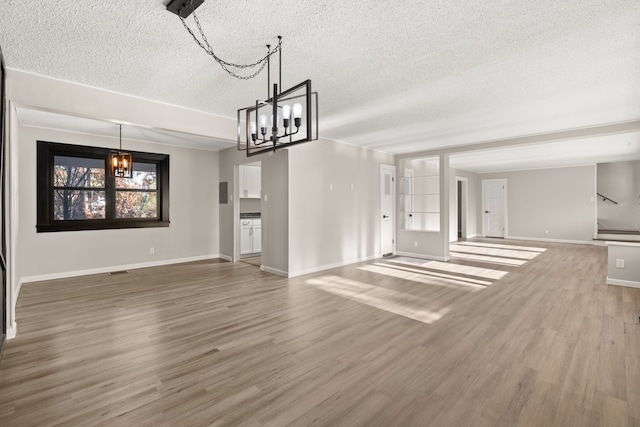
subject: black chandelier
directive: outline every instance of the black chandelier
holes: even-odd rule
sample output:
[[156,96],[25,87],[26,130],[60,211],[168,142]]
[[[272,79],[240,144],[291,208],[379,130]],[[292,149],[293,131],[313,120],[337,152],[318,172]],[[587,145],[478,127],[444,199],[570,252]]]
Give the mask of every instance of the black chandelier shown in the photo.
[[279,82],[273,84],[273,89],[271,93],[270,60],[267,56],[267,100],[256,100],[255,105],[239,109],[237,113],[237,150],[245,151],[248,157],[318,139],[318,93],[312,91],[311,80],[307,80],[287,90],[280,91],[282,74],[281,67],[282,38],[278,36]]
[[[318,93],[312,91],[311,80],[307,80],[282,92],[282,37],[278,36],[277,45],[271,50],[271,45],[267,45],[267,54],[254,63],[248,64],[237,64],[226,61],[217,56],[210,45],[194,10],[202,4],[205,0],[172,0],[167,6],[167,10],[177,15],[195,42],[221,66],[227,73],[236,78],[246,80],[255,77],[266,67],[268,72],[267,83],[267,100],[257,100],[254,105],[237,110],[237,150],[246,151],[246,156],[252,156],[298,144],[318,139]],[[271,68],[270,57],[278,52],[279,77],[271,92]],[[199,38],[184,20],[192,15],[200,36]],[[241,70],[259,67],[251,74],[245,76],[238,74],[234,69]]]
[[110,151],[110,169],[113,176],[117,177],[128,178],[132,178],[133,166],[132,156],[130,153],[122,151],[122,124],[119,124],[119,151]]

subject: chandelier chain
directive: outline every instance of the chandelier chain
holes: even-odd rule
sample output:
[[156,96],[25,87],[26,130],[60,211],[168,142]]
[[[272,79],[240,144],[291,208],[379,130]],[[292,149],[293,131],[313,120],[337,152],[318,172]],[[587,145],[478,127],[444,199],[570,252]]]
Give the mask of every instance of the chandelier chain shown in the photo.
[[[190,0],[190,4],[195,23],[202,38],[202,42],[187,24],[184,18],[180,15],[178,15],[183,25],[192,37],[196,44],[214,59],[221,67],[224,70],[233,77],[243,80],[248,80],[258,75],[265,67],[270,56],[280,51],[282,42],[279,38],[278,43],[274,49],[269,49],[268,53],[265,56],[254,63],[250,64],[237,64],[226,61],[216,55],[209,43],[205,34],[201,26],[193,7],[193,0]],[[254,73],[246,76],[239,75],[229,69],[229,67],[241,69],[253,68],[259,65],[261,66]]]

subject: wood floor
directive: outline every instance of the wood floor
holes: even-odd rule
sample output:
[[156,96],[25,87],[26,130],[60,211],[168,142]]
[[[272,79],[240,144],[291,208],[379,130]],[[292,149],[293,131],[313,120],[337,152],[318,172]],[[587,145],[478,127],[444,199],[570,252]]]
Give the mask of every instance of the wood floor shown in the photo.
[[264,426],[640,426],[640,326],[634,323],[634,315],[640,314],[640,290],[605,285],[607,259],[605,247],[483,240],[452,244],[452,263],[424,263],[398,258],[376,260],[289,280],[265,273],[250,265],[216,260],[137,270],[125,275],[98,275],[23,285],[17,309],[18,336],[6,345],[0,377],[0,426],[206,426],[211,425]]

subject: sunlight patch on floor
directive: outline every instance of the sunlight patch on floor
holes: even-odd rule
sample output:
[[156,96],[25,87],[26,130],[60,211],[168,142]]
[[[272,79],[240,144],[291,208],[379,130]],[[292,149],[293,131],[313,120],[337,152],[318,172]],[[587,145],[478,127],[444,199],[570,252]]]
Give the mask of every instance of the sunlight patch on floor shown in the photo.
[[466,282],[469,279],[457,277],[449,278],[438,276],[438,272],[432,275],[428,272],[423,270],[418,270],[393,267],[378,263],[371,265],[366,265],[358,268],[362,270],[401,279],[425,284],[434,286],[445,287],[460,290],[472,292],[483,289],[492,283],[486,281],[482,284]]
[[487,243],[467,241],[460,241],[454,244],[466,246],[472,246],[490,248],[506,249],[515,250],[520,250],[534,252],[539,252],[541,253],[546,251],[546,248],[536,247],[523,246],[509,245],[493,243]]
[[339,296],[379,309],[425,323],[432,324],[441,318],[449,311],[448,307],[438,307],[430,310],[426,308],[432,305],[428,300],[414,295],[366,283],[331,275],[327,275],[318,278],[308,279],[306,283],[326,292]]
[[466,245],[450,244],[450,251],[484,255],[518,259],[531,260],[541,254],[538,252],[507,249],[491,248],[471,246]]
[[[478,267],[465,265],[448,263],[437,261],[426,261],[419,265],[430,270],[434,270],[443,271],[449,273],[458,274],[496,280],[500,279],[505,276],[509,272],[498,270]],[[415,265],[412,263],[406,263],[399,258],[389,258],[385,259],[385,262],[405,265]]]
[[470,284],[480,285],[485,287],[490,285],[493,282],[455,275],[431,271],[423,268],[421,269],[413,268],[403,265],[395,265],[388,263],[374,263],[373,265],[382,267],[384,268],[407,272],[414,273],[430,277],[442,278],[452,280],[456,282],[462,282]]
[[494,256],[481,255],[464,253],[450,251],[450,255],[452,258],[466,260],[470,261],[485,262],[498,265],[519,266],[526,264],[527,260],[521,260],[509,258],[505,258]]

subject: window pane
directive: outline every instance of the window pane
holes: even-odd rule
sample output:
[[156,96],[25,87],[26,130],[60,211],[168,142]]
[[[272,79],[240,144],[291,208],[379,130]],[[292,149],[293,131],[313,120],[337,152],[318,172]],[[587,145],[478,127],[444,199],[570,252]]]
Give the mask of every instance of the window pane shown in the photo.
[[116,218],[157,218],[158,214],[157,196],[155,192],[123,191],[116,191]]
[[121,189],[135,189],[154,190],[156,189],[157,175],[157,165],[154,163],[147,163],[137,162],[133,161],[133,169],[132,178],[116,178],[116,188]]
[[90,187],[105,188],[105,177],[104,160],[100,159],[60,156],[54,156],[54,186],[59,187]]
[[105,219],[105,191],[66,190],[56,189],[54,192],[54,220],[70,220],[93,219]]

